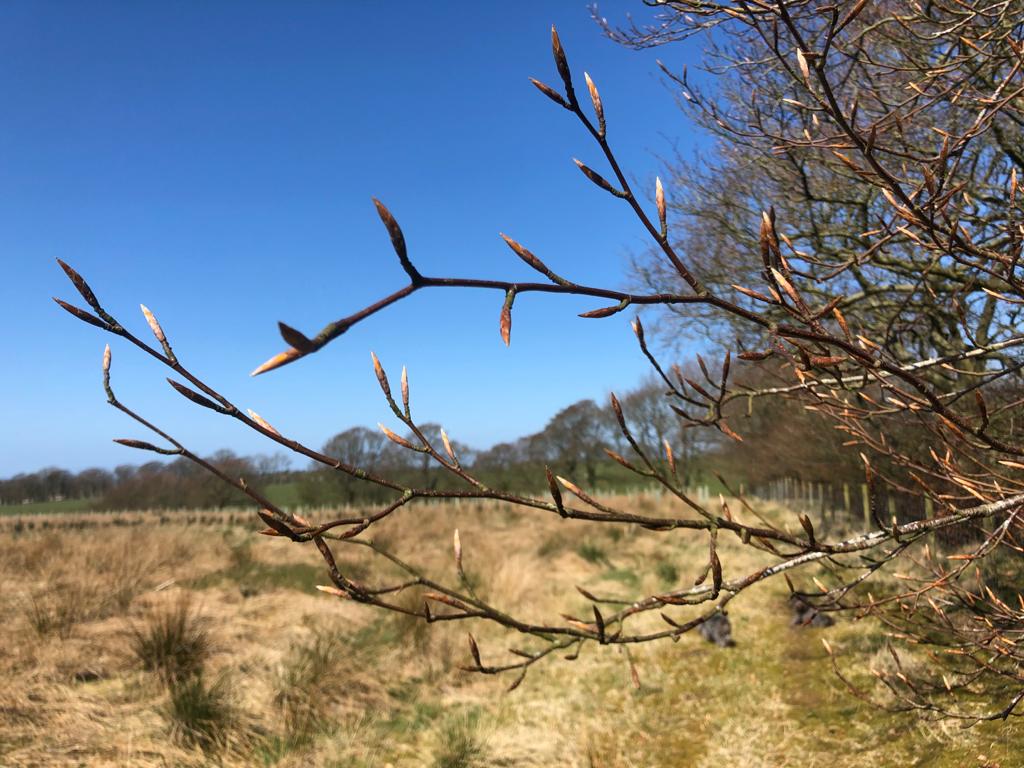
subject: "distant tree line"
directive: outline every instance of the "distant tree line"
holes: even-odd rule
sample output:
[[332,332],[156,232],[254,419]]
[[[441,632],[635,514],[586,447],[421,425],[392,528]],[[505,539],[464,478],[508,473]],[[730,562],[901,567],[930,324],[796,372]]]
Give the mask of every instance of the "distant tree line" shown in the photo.
[[[857,455],[842,446],[838,435],[815,414],[787,401],[750,402],[742,398],[732,403],[733,418],[744,425],[742,442],[688,429],[665,398],[663,382],[653,376],[619,397],[633,436],[651,456],[662,456],[665,441],[672,446],[681,480],[688,486],[714,482],[709,465],[752,488],[782,477],[813,481],[859,480],[864,474]],[[450,443],[461,463],[495,491],[542,492],[546,486],[544,469],[610,493],[636,487],[640,480],[607,453],[630,454],[610,407],[585,398],[558,411],[540,431],[480,451],[453,439]],[[139,465],[121,465],[112,470],[93,468],[76,473],[53,467],[0,480],[0,506],[69,499],[84,500],[99,509],[164,508],[216,508],[245,503],[243,495],[185,459],[166,462],[154,461]],[[386,498],[384,489],[316,464],[305,470],[293,470],[282,455],[247,457],[223,450],[205,458],[225,474],[262,485],[292,484],[289,499],[304,505],[319,506],[340,503],[371,503]],[[356,425],[333,436],[323,446],[324,453],[351,465],[370,468],[417,487],[452,488],[458,480],[422,455],[403,448],[376,429]],[[420,427],[431,440],[440,443],[440,425],[431,423]],[[749,380],[751,388],[772,384],[770,376]],[[781,454],[777,447],[780,436],[789,448]],[[413,435],[402,435],[415,444]]]
[[[141,465],[121,465],[112,470],[90,468],[76,473],[51,466],[32,473],[22,473],[0,481],[0,505],[71,500],[85,501],[100,509],[160,508],[192,507],[197,508],[219,508],[245,502],[240,492],[225,485],[187,460],[179,459],[171,462],[152,461]],[[222,449],[206,459],[228,475],[245,477],[254,482],[286,482],[295,473],[287,470],[287,461],[281,456],[244,457]]]

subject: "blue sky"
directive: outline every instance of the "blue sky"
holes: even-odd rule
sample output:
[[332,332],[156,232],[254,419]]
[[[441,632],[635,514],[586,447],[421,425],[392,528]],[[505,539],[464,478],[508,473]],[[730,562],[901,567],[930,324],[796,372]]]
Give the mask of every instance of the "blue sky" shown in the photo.
[[[557,23],[580,89],[587,69],[603,94],[612,142],[641,188],[650,188],[664,156],[690,148],[695,138],[656,69],[656,56],[679,69],[696,48],[630,52],[603,38],[584,2],[444,3],[398,2],[9,2],[0,3],[0,249],[5,267],[0,285],[3,423],[0,477],[53,464],[76,469],[138,462],[150,458],[111,443],[113,437],[148,437],[105,403],[99,382],[103,343],[111,342],[118,395],[202,454],[223,447],[250,454],[271,448],[229,420],[195,408],[170,390],[162,368],[121,341],[70,318],[49,297],[79,299],[53,260],[59,256],[79,269],[114,316],[141,334],[147,330],[137,305],[146,303],[161,321],[182,361],[242,406],[255,409],[283,432],[316,446],[348,425],[390,423],[369,362],[373,349],[395,378],[408,365],[416,417],[443,423],[455,439],[482,447],[539,429],[556,410],[582,397],[600,398],[636,383],[646,370],[624,314],[603,321],[576,318],[595,303],[526,294],[517,300],[510,350],[498,338],[499,293],[428,290],[359,326],[315,356],[254,380],[247,372],[284,347],[275,329],[278,319],[310,333],[401,286],[405,280],[370,200],[377,195],[391,208],[405,231],[411,257],[425,275],[529,279],[532,273],[502,244],[497,232],[508,232],[572,280],[616,287],[624,284],[628,255],[646,244],[624,204],[593,187],[571,163],[574,155],[602,170],[597,150],[572,118],[531,88],[528,76],[558,84],[549,46],[549,24]],[[638,2],[609,2],[600,11],[612,20],[649,12]]]

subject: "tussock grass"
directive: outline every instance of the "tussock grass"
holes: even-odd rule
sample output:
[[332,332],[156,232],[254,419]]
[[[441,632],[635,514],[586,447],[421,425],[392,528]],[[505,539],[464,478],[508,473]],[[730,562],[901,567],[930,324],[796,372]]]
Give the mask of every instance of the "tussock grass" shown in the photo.
[[169,700],[164,710],[172,738],[183,746],[200,748],[203,752],[215,752],[226,746],[235,717],[229,698],[230,685],[226,677],[219,678],[211,684],[200,674],[171,683]]
[[189,598],[186,594],[170,605],[162,605],[151,610],[142,624],[131,625],[131,648],[144,669],[158,673],[165,682],[172,686],[200,674],[212,651],[211,639],[200,618],[193,609]]
[[280,710],[286,743],[294,745],[308,742],[318,732],[329,730],[332,724],[332,708],[347,691],[345,667],[350,659],[346,645],[337,629],[319,628],[314,630],[311,637],[297,644],[285,659],[278,674],[273,704]]
[[488,752],[480,724],[479,712],[473,712],[451,716],[441,724],[438,735],[438,746],[431,764],[432,768],[481,768],[488,764]]

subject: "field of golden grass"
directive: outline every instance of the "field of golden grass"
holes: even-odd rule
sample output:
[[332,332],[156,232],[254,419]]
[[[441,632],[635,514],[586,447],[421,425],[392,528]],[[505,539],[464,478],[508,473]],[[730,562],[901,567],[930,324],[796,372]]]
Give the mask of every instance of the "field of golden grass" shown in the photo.
[[[556,659],[536,665],[517,691],[504,691],[512,679],[468,674],[458,667],[469,662],[464,623],[414,623],[320,593],[313,586],[328,583],[315,548],[255,535],[259,521],[242,512],[58,516],[0,520],[0,614],[5,642],[0,662],[0,766],[278,766],[367,767],[576,766],[583,768],[675,766],[938,766],[1024,766],[1024,728],[1011,721],[967,729],[884,713],[855,700],[832,675],[820,637],[839,649],[843,666],[885,665],[884,636],[876,625],[844,618],[827,629],[791,629],[784,582],[744,592],[729,605],[736,648],[719,649],[695,635],[631,650],[641,683],[634,687],[626,657],[617,648],[586,646],[577,661]],[[706,540],[685,532],[659,533],[604,529],[490,503],[410,507],[382,523],[375,536],[406,558],[454,576],[450,534],[460,528],[466,571],[478,590],[499,605],[538,618],[590,610],[574,587],[631,598],[692,580],[706,557]],[[486,663],[503,658],[509,645],[530,646],[530,640],[474,624]],[[366,548],[338,546],[341,569],[357,579],[370,573]],[[755,556],[724,540],[721,551],[727,578],[757,564]],[[663,503],[657,496],[619,500],[650,512]]]

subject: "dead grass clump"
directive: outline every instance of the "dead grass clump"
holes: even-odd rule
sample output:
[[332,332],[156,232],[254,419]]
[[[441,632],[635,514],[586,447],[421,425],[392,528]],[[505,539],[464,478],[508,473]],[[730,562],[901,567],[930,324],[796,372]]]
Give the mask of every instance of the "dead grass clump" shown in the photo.
[[164,605],[151,610],[144,623],[131,627],[131,648],[145,670],[157,672],[168,685],[179,683],[187,678],[199,675],[212,650],[210,636],[193,610],[187,597],[182,597],[172,605]]

